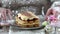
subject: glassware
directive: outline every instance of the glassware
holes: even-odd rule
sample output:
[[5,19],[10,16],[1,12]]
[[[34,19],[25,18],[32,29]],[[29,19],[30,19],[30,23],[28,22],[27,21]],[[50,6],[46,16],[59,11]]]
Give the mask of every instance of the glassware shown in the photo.
[[42,16],[45,16],[44,11],[44,7],[42,7]]
[[54,34],[55,32],[55,28],[50,25],[47,25],[45,28],[46,32],[50,34]]

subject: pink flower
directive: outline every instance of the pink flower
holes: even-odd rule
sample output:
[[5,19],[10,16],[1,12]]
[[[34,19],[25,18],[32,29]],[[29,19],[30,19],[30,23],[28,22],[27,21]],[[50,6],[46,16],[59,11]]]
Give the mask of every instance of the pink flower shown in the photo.
[[50,21],[55,21],[56,19],[57,18],[53,15],[50,15],[49,18]]

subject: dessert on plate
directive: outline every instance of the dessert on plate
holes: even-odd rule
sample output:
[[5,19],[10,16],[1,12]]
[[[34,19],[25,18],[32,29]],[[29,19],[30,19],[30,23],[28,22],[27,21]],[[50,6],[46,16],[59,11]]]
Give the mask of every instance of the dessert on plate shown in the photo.
[[39,25],[39,19],[36,15],[31,12],[27,11],[29,12],[25,11],[20,12],[22,13],[18,13],[16,17],[15,16],[16,20],[16,24],[21,27],[27,27],[25,28],[34,27],[39,27],[40,23]]

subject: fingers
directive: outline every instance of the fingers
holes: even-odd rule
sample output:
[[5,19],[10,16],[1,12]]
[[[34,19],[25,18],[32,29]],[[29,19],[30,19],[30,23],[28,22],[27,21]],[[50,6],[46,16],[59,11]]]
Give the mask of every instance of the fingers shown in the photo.
[[51,9],[50,7],[47,11],[46,15],[46,19],[47,21],[49,14],[50,16],[53,11],[52,7]]
[[10,9],[5,9],[8,11],[8,15],[10,20],[12,19],[12,13]]
[[6,20],[6,12],[5,14],[6,10],[4,8],[0,8],[1,15],[3,20]]
[[[10,9],[0,8],[0,12],[3,20],[6,20],[9,16],[9,19],[12,19],[12,13]],[[8,16],[8,17],[7,18],[7,16]]]

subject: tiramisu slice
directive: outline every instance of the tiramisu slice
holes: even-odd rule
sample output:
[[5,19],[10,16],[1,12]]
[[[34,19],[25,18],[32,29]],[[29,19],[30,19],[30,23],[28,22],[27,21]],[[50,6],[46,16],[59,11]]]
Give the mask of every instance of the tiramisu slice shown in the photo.
[[29,12],[25,11],[22,11],[24,12],[18,13],[18,15],[16,17],[16,24],[22,27],[28,27],[26,28],[31,27],[39,27],[39,18],[31,12],[27,11]]

